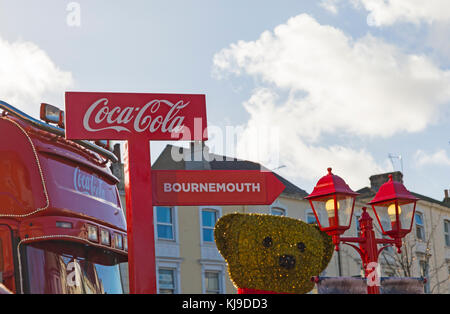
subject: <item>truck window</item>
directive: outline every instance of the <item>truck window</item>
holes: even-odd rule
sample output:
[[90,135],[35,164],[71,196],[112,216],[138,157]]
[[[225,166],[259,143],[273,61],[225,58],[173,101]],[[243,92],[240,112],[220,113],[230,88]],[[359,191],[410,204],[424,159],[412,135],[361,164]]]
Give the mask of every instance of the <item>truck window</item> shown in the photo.
[[39,294],[119,294],[123,293],[119,267],[119,259],[115,254],[110,251],[81,244],[75,244],[70,242],[54,241],[30,245],[26,245],[23,250],[24,254],[23,262],[27,271],[25,275],[26,289],[26,293]]

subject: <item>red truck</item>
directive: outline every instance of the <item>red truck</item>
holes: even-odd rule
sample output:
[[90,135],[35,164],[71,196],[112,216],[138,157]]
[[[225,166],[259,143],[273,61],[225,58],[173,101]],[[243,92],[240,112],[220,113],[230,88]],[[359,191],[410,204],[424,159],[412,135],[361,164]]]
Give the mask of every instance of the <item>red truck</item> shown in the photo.
[[0,100],[0,282],[14,293],[64,294],[69,293],[123,293],[119,264],[127,262],[128,250],[125,218],[116,184],[118,180],[108,167],[118,159],[102,142],[65,140],[64,113],[55,107],[45,104],[41,105],[41,120],[36,119]]

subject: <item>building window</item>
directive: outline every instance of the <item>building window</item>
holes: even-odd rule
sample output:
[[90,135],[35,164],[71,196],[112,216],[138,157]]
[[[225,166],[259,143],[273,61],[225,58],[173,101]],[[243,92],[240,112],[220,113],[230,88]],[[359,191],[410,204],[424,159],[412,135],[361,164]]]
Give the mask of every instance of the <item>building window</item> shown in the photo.
[[169,207],[156,207],[157,225],[157,233],[158,239],[170,240],[174,240],[175,239],[174,234],[174,229],[173,208]]
[[419,264],[422,277],[426,278],[427,280],[426,284],[424,286],[424,291],[425,293],[429,293],[430,291],[430,286],[429,281],[430,283],[429,272],[429,266],[427,262],[425,261],[420,261]]
[[445,242],[446,246],[450,247],[450,221],[448,220],[444,220],[444,230]]
[[281,208],[280,208],[275,207],[271,208],[271,213],[272,215],[281,216],[285,216],[286,214],[285,215],[285,210]]
[[306,215],[306,222],[309,224],[317,224],[317,221],[315,216],[314,213],[310,212],[309,211]]
[[421,213],[416,212],[415,214],[416,230],[416,235],[417,239],[425,241],[425,232],[424,227],[423,214]]
[[220,280],[221,276],[221,273],[216,271],[207,271],[203,274],[205,274],[204,283],[205,281],[205,290],[206,294],[219,294],[222,292],[221,289],[221,284]]
[[161,294],[173,294],[176,292],[175,275],[176,270],[174,269],[166,269],[160,268],[158,272],[158,276],[159,292]]
[[216,222],[218,218],[218,214],[217,210],[211,209],[204,209],[201,211],[202,225],[202,238],[203,242],[214,242],[214,227]]

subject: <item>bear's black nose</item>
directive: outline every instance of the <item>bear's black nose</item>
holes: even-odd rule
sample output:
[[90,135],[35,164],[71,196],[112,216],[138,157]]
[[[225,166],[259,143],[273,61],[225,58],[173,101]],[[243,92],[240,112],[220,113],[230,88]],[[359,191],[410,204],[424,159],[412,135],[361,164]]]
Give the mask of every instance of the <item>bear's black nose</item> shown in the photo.
[[294,257],[290,255],[283,255],[279,257],[279,265],[284,268],[289,269],[291,269],[295,267],[295,263],[296,263],[295,257]]

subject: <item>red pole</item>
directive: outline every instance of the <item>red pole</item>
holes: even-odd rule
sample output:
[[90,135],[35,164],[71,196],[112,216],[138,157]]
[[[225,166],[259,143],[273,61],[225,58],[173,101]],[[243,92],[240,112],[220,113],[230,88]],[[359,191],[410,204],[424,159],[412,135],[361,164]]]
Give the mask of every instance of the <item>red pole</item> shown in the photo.
[[373,230],[373,226],[372,219],[367,212],[365,207],[362,207],[363,212],[359,221],[361,228],[361,237],[365,241],[359,244],[364,256],[363,263],[365,272],[365,276],[367,281],[367,288],[368,294],[379,294],[379,289],[380,279],[377,272],[378,270],[378,251],[376,239],[375,234]]
[[126,153],[124,166],[126,201],[128,244],[129,281],[130,293],[135,294],[156,294],[156,273],[155,254],[154,231],[153,217],[152,194],[151,167],[150,150],[149,143],[146,144],[138,141],[129,140],[125,145],[125,149]]

